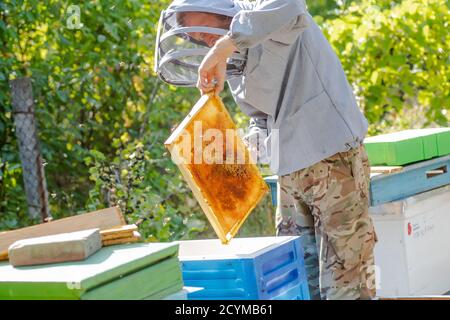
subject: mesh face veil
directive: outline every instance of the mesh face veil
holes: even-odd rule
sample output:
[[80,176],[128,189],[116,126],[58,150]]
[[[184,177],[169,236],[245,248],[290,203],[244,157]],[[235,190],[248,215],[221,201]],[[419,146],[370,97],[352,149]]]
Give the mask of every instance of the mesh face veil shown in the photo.
[[[181,19],[180,20],[181,13],[193,12],[193,10],[174,9],[170,9],[161,11],[158,27],[155,54],[155,71],[162,80],[167,83],[178,86],[196,86],[198,74],[198,69],[204,57],[208,52],[210,48],[206,43],[202,41],[202,37],[193,37],[193,35],[211,35],[220,36],[224,35],[229,31],[225,29],[202,26],[183,26]],[[244,55],[236,51],[227,61],[227,67],[226,74],[227,80],[242,75],[246,60]],[[206,12],[199,9],[197,12]]]

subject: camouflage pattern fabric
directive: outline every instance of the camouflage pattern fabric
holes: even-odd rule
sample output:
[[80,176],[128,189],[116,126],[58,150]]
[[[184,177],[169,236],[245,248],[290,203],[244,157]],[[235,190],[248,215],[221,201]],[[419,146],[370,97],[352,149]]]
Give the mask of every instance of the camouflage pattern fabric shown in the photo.
[[373,224],[368,212],[369,200],[370,169],[366,151],[363,145],[350,151],[338,153],[307,168],[280,177],[277,199],[276,225],[277,235],[303,235],[303,246],[311,299],[370,299],[376,296],[375,269],[373,251],[377,239]]

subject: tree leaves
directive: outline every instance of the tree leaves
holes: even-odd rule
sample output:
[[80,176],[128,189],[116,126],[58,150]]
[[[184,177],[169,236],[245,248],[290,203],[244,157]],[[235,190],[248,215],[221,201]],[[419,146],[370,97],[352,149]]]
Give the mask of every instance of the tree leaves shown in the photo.
[[[338,55],[351,83],[355,84],[358,88],[357,92],[361,107],[370,121],[369,134],[433,125],[449,126],[450,117],[443,116],[441,109],[450,109],[450,82],[448,78],[450,66],[440,53],[445,45],[448,49],[450,38],[447,27],[450,19],[444,0],[429,0],[426,5],[416,0],[405,0],[398,2],[363,0],[352,3],[347,9],[343,10],[338,18],[323,22],[323,29]],[[400,117],[405,115],[405,110],[412,110],[405,119]]]

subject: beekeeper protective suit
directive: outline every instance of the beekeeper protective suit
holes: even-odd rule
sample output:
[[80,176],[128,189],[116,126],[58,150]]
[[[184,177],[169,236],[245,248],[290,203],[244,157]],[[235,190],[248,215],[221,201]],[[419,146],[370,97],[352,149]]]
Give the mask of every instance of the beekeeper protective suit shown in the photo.
[[[318,251],[314,246],[304,246],[305,258],[316,259],[319,251],[320,269],[320,287],[322,298],[335,299],[371,298],[375,295],[373,261],[373,247],[377,239],[368,212],[369,163],[362,142],[367,131],[368,123],[359,108],[338,57],[307,10],[304,0],[259,0],[254,2],[231,0],[175,0],[161,15],[155,69],[164,81],[177,85],[195,85],[199,66],[209,47],[188,35],[193,32],[206,32],[229,36],[238,50],[227,61],[227,80],[233,96],[243,112],[250,116],[250,132],[264,137],[264,144],[272,171],[278,174],[281,190],[278,194],[277,223],[277,234],[303,234],[311,240],[316,239]],[[229,29],[184,26],[177,23],[176,15],[180,12],[207,12],[233,17]],[[319,269],[316,262],[308,265],[311,295],[317,297],[319,284],[314,282],[314,268]]]

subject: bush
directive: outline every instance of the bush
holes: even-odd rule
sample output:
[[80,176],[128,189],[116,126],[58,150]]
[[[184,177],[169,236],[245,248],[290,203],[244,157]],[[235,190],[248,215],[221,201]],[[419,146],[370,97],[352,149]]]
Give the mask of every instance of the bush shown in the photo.
[[327,37],[336,51],[358,98],[360,105],[369,121],[371,134],[409,128],[416,128],[434,126],[448,126],[450,121],[450,83],[449,79],[450,67],[449,47],[450,37],[448,30],[450,21],[449,2],[444,0],[405,0],[396,2],[384,0],[365,0],[349,5],[336,19],[326,20],[317,17]]

